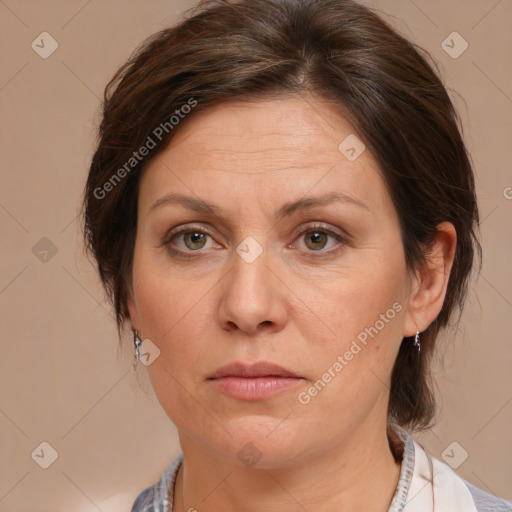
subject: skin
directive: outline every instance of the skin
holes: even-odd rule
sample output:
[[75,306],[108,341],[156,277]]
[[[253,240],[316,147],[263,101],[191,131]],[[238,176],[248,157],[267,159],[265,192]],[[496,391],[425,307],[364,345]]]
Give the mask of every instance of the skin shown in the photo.
[[[386,434],[390,376],[402,338],[425,330],[442,309],[457,238],[452,224],[440,224],[430,265],[416,274],[406,268],[398,218],[377,165],[368,148],[352,163],[337,149],[340,142],[355,131],[341,111],[319,98],[287,97],[255,102],[230,102],[196,112],[180,123],[169,146],[149,163],[141,176],[138,205],[138,221],[129,309],[133,327],[159,347],[160,354],[147,369],[157,397],[178,430],[184,461],[176,482],[174,511],[341,511],[388,511],[398,480],[401,465],[392,456]],[[220,393],[207,378],[218,368],[231,362],[271,361],[303,377],[294,388],[268,399],[252,402],[238,400]],[[298,394],[310,388],[365,329],[375,323],[396,302],[403,307],[306,406],[298,401]],[[337,190],[366,204],[365,208],[349,202],[336,202],[297,211],[279,220],[274,212],[286,202],[325,194]],[[222,210],[219,215],[196,212],[171,202],[151,209],[152,204],[170,192],[182,193],[212,203]],[[236,247],[250,235],[264,250],[251,264],[237,254]],[[236,455],[250,441],[263,454],[255,466],[247,467]],[[169,239],[171,229],[192,224],[209,232],[202,238],[183,235]],[[170,253],[170,247],[193,255],[189,260]],[[324,229],[347,236],[340,243]]]

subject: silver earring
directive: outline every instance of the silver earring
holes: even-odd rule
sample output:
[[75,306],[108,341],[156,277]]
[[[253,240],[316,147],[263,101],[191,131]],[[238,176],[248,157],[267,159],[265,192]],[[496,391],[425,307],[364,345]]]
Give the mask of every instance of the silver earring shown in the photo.
[[418,331],[417,330],[415,337],[414,345],[417,349],[419,355],[421,348],[421,347],[419,339],[420,332]]
[[135,345],[134,354],[135,358],[140,361],[140,352],[139,348],[142,343],[142,341],[138,335],[138,334],[137,330],[134,330],[134,347]]

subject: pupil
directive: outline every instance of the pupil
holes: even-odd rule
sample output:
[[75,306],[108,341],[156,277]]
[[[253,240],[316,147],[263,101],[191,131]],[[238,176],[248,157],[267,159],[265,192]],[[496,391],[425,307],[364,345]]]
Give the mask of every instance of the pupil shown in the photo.
[[316,232],[312,232],[310,236],[311,241],[315,244],[319,243],[323,234],[324,233]]
[[191,240],[192,244],[195,244],[200,243],[200,240],[203,235],[202,233],[195,232],[190,235]]

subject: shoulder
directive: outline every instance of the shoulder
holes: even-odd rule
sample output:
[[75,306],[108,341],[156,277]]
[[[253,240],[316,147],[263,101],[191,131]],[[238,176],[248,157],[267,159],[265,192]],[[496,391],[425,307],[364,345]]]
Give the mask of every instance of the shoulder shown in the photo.
[[132,507],[131,512],[172,512],[172,500],[169,505],[168,496],[172,497],[172,489],[169,493],[169,489],[174,487],[174,483],[178,469],[182,461],[183,456],[181,453],[172,461],[156,483],[144,489],[137,497]]
[[478,512],[512,512],[512,502],[504,500],[486,492],[465,480],[464,481],[471,494]]

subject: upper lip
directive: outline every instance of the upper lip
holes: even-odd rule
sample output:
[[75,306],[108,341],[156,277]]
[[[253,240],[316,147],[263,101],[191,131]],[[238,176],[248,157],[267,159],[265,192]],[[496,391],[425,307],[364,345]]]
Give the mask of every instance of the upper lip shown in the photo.
[[273,376],[279,377],[300,378],[298,375],[276,364],[268,362],[260,362],[252,364],[246,364],[237,362],[226,365],[216,370],[208,379],[214,379],[226,377],[242,377],[249,378]]

